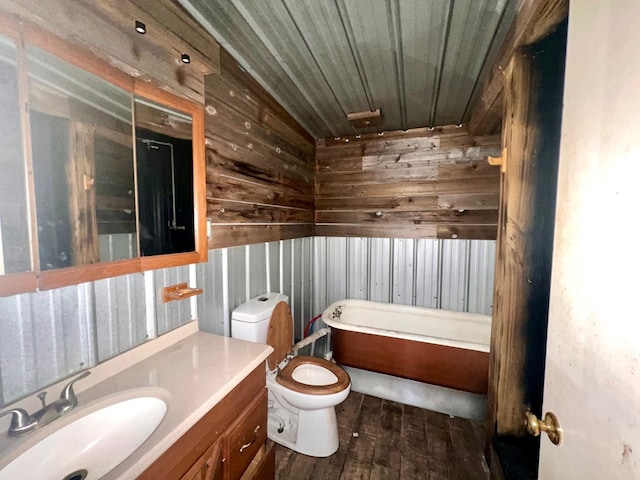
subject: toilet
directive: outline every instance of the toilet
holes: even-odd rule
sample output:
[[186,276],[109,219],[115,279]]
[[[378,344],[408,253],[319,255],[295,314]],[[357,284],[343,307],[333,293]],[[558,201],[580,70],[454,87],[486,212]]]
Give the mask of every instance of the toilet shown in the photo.
[[275,349],[266,362],[267,375],[266,380],[268,392],[268,438],[299,453],[315,457],[326,457],[336,452],[339,444],[335,407],[346,399],[351,387],[349,375],[336,364],[320,358],[304,356],[287,357],[293,343],[293,322],[287,296],[279,293],[267,293],[254,298],[236,308],[232,314],[231,329],[233,338],[268,344]]

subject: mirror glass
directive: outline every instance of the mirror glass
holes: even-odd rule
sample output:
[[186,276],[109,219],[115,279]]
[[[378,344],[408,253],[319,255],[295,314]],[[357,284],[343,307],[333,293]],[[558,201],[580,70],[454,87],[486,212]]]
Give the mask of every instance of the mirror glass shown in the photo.
[[45,270],[133,258],[137,256],[137,245],[132,114],[132,97],[129,92],[60,59],[36,47],[27,46],[27,70],[29,82],[29,117],[31,132],[40,269]]
[[22,144],[23,140],[20,115],[17,64],[17,48],[13,39],[0,35],[0,132],[0,166],[2,173],[0,180],[0,275],[32,271],[27,194],[27,183],[25,174],[23,148]]
[[137,169],[140,251],[142,256],[189,252],[195,251],[192,128],[192,119],[189,115],[136,96],[135,105],[136,160]]

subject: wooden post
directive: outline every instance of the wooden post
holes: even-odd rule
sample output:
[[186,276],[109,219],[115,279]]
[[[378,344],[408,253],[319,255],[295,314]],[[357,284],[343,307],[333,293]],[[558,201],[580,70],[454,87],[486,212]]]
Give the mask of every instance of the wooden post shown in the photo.
[[508,150],[508,166],[501,176],[501,197],[498,234],[489,384],[489,435],[525,437],[523,417],[527,408],[540,415],[542,399],[555,209],[555,198],[560,137],[566,31],[565,26],[546,39],[517,53],[505,73],[505,107],[502,145]]
[[96,209],[95,174],[94,141],[95,126],[77,122],[70,122],[69,129],[70,146],[69,151],[69,161],[67,165],[67,173],[69,189],[69,210],[71,226],[72,265],[77,266],[99,263],[99,245]]

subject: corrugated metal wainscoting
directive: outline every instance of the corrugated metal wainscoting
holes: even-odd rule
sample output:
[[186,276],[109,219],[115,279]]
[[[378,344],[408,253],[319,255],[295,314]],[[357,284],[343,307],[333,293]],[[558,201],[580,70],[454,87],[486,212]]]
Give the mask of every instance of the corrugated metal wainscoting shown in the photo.
[[[5,405],[85,368],[90,367],[197,318],[201,330],[224,335],[230,335],[230,317],[233,309],[250,298],[270,290],[288,294],[294,318],[296,339],[301,339],[304,324],[334,301],[344,298],[357,298],[485,313],[491,313],[495,248],[494,241],[381,239],[308,237],[246,246],[211,250],[208,263],[128,275],[60,289],[0,298],[0,404]],[[180,302],[162,303],[158,293],[162,287],[183,282],[205,290],[203,294]]]
[[226,335],[230,335],[230,319],[232,310],[252,297],[267,292],[280,292],[288,295],[295,324],[295,338],[301,338],[304,322],[312,316],[311,306],[313,273],[312,268],[312,256],[313,238],[304,238],[213,250],[209,252],[209,261],[196,267],[199,287],[204,289],[204,294],[198,297],[198,310],[200,314],[200,330]]
[[314,237],[314,288],[313,297],[314,313],[320,313],[331,303],[345,298],[360,299],[479,313],[491,314],[495,263],[495,241],[480,240],[395,239],[381,238]]
[[172,302],[164,304],[158,294],[161,287],[190,280],[195,277],[195,267],[184,266],[116,277],[64,288],[0,298],[0,403],[4,405],[85,368],[90,367],[196,318],[196,312],[191,302]]

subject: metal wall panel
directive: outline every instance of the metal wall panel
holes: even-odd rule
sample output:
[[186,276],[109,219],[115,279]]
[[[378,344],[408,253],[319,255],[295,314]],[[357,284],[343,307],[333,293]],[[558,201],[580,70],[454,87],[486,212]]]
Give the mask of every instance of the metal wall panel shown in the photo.
[[[247,16],[239,2],[226,0],[213,3],[208,0],[179,1],[185,9],[197,20],[225,47],[243,67],[248,72],[261,83],[264,88],[282,105],[287,105],[290,112],[309,132],[326,131],[328,127],[319,119],[318,108],[313,102],[291,77],[288,68],[280,62],[279,54],[270,47],[269,42],[265,42],[253,28],[254,22]],[[279,82],[265,82],[271,78],[279,78]]]
[[198,296],[199,330],[220,335],[225,335],[225,329],[225,318],[223,294],[223,277],[228,274],[223,268],[222,249],[209,251],[207,263],[201,263],[196,266],[198,288],[203,288],[203,294]]
[[226,249],[228,258],[228,284],[229,292],[228,296],[230,312],[238,306],[245,302],[250,298],[250,294],[247,290],[246,265],[246,254],[245,247],[241,246]]
[[137,239],[135,234],[110,234],[108,235],[99,235],[99,256],[101,262],[112,261],[134,258],[137,257]]
[[266,244],[254,244],[246,247],[249,251],[249,271],[250,287],[249,298],[252,298],[260,294],[267,292],[267,259]]
[[280,279],[281,287],[277,290],[275,290],[288,296],[290,306],[294,300],[292,292],[293,273],[292,270],[292,257],[293,245],[291,240],[281,241],[280,257],[281,275]]
[[93,283],[93,294],[95,306],[96,332],[98,361],[101,362],[143,343],[148,337],[146,325],[146,305],[144,276],[140,274],[131,274],[97,281]]
[[391,255],[392,249],[392,240],[385,238],[373,238],[369,240],[370,252],[369,257],[370,269],[370,291],[368,299],[380,302],[391,302],[392,271],[392,259]]
[[322,312],[316,312],[313,308],[313,284],[314,276],[312,256],[313,256],[313,237],[307,237],[302,239],[302,247],[301,258],[303,275],[302,282],[303,287],[301,299],[303,304],[301,320],[303,328],[306,323],[316,314]]
[[415,266],[416,274],[416,296],[415,305],[424,307],[435,308],[439,308],[439,272],[440,242],[432,240],[421,239],[417,241],[416,250],[416,262]]
[[469,258],[468,253],[470,240],[441,240],[441,271],[440,308],[449,310],[466,311],[467,301],[467,277],[469,265],[468,262]]
[[368,294],[370,281],[369,272],[368,243],[368,239],[362,238],[348,238],[346,247],[347,249],[347,256],[346,260],[347,264],[347,297],[354,299],[366,299]]
[[269,263],[268,274],[268,285],[267,290],[271,292],[274,291],[279,291],[280,285],[280,278],[281,274],[280,265],[280,254],[281,248],[280,241],[276,241],[268,243],[268,256],[267,258]]
[[[224,335],[230,333],[231,314],[235,308],[247,300],[267,291],[280,292],[287,295],[294,319],[294,329],[296,338],[300,338],[305,324],[312,316],[313,268],[313,242],[311,238],[304,238],[276,242],[215,250],[209,252],[209,262],[196,265],[196,276],[199,286],[204,289],[203,295],[198,300],[199,323],[201,330]],[[228,297],[224,298],[224,284],[228,285]],[[224,260],[225,255],[228,260],[226,266]]]
[[469,291],[468,294],[468,311],[488,313],[492,312],[493,298],[493,290],[495,274],[496,252],[496,241],[472,241],[470,247]]
[[157,335],[161,335],[187,323],[193,319],[191,308],[191,303],[187,301],[174,301],[163,303],[160,292],[163,287],[182,283],[186,283],[190,286],[197,287],[190,284],[189,269],[188,265],[177,267],[153,271],[155,286],[156,324]]
[[[46,291],[0,298],[0,328],[4,333],[0,338],[0,403],[4,405],[83,369],[94,365],[143,343],[147,340],[189,322],[196,314],[196,301],[162,303],[159,293],[162,287],[178,283],[186,282],[195,287],[193,280],[204,281],[205,275],[190,276],[190,266],[185,266],[117,277],[84,284]],[[220,254],[212,252],[213,262],[219,260]]]
[[92,366],[97,362],[96,356],[94,322],[90,298],[91,293],[88,285],[84,284],[79,286],[2,298],[0,302],[3,335],[0,336],[0,371],[2,375],[2,403],[5,404],[15,400],[82,369]]
[[303,325],[305,321],[303,307],[305,302],[303,284],[304,286],[304,263],[302,259],[303,249],[303,239],[293,239],[291,252],[292,256],[292,281],[290,303],[294,324],[294,338],[302,338],[303,329]]
[[327,269],[327,237],[314,237],[312,242],[313,244],[313,260],[313,309],[315,313],[321,313],[329,304],[327,300],[327,282],[328,278]]
[[[491,314],[495,258],[495,241],[419,239],[402,239],[314,237],[314,311],[319,313],[335,301],[345,298],[363,298],[369,300]],[[367,283],[366,295],[358,297],[360,286]],[[362,281],[363,276],[368,278],[367,282]]]
[[325,280],[327,293],[327,303],[329,304],[346,297],[347,293],[347,238],[326,237],[327,247],[327,272],[328,276]]
[[414,245],[417,240],[411,239],[394,239],[392,244],[393,252],[393,282],[392,286],[393,290],[391,303],[397,303],[405,305],[411,305],[415,304],[414,295],[414,282],[415,270]]
[[182,5],[316,138],[353,134],[352,128],[346,121],[346,113],[383,109],[385,131],[466,122],[473,102],[482,90],[482,86],[512,22],[520,0],[269,0],[178,0]]
[[[296,338],[300,338],[305,324],[315,314],[321,313],[331,302],[365,291],[364,298],[379,301],[390,301],[393,286],[393,298],[417,305],[435,304],[489,314],[491,309],[495,256],[495,241],[431,240],[404,240],[315,237],[275,242],[259,245],[251,250],[241,247],[209,251],[209,261],[192,267],[186,266],[129,275],[61,289],[0,298],[0,399],[5,404],[133,347],[190,321],[198,313],[201,330],[222,334],[229,334],[230,311],[263,288],[267,288],[267,272],[271,290],[288,294],[295,317]],[[158,293],[162,287],[183,282],[203,289],[204,293],[192,301],[162,303]],[[260,272],[261,282],[247,282],[247,272]]]

